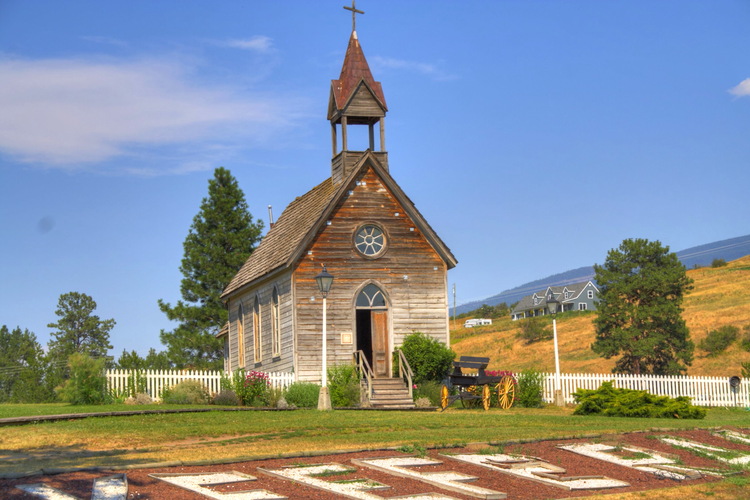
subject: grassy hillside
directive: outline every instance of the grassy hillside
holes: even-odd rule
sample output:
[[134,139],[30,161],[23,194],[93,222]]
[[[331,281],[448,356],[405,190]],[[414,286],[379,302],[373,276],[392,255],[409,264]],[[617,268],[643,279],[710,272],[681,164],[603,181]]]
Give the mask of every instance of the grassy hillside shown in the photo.
[[[688,271],[688,275],[694,280],[694,288],[684,302],[684,318],[696,345],[712,330],[725,325],[733,325],[741,329],[750,323],[750,255],[718,268],[704,268]],[[520,322],[514,322],[508,317],[492,321],[493,325],[468,329],[462,327],[464,320],[456,321],[457,328],[451,328],[452,349],[459,355],[485,356],[491,358],[490,369],[517,370],[531,368],[543,371],[554,371],[553,344],[551,340],[527,345],[517,338]],[[596,312],[568,312],[557,316],[561,372],[609,373],[614,365],[614,361],[597,357],[590,348],[595,336],[593,322]],[[688,371],[690,375],[728,376],[740,374],[740,362],[750,361],[750,353],[741,349],[738,343],[733,343],[724,353],[712,358],[696,347],[695,358]]]

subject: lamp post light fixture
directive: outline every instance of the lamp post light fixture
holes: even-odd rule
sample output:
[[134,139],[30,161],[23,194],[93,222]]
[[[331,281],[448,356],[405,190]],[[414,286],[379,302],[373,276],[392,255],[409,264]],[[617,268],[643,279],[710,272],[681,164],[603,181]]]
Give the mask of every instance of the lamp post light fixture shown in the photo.
[[554,404],[558,406],[564,406],[564,400],[561,389],[560,368],[557,330],[556,325],[556,315],[561,302],[555,298],[554,293],[550,292],[547,297],[547,306],[553,318],[553,336],[555,365],[555,379],[554,400]]
[[332,410],[329,392],[327,386],[327,305],[326,300],[334,278],[327,270],[324,264],[323,269],[315,278],[319,290],[323,297],[322,343],[321,376],[321,387],[319,395],[318,410]]

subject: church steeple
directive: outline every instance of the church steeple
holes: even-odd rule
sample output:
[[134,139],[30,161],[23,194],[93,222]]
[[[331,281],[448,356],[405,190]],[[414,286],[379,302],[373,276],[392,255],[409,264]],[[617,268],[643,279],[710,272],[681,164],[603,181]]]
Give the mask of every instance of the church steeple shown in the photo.
[[[332,80],[328,112],[328,118],[331,122],[333,151],[332,168],[332,179],[337,183],[343,180],[365,151],[350,149],[348,127],[366,125],[368,129],[368,150],[373,151],[386,169],[388,168],[387,155],[385,148],[385,126],[384,121],[387,108],[381,84],[374,80],[359,42],[353,18],[353,27],[340,76],[338,80]],[[380,149],[376,151],[374,126],[379,123]],[[344,8],[353,12],[353,16],[357,13],[364,14],[353,6]],[[340,146],[338,134],[339,127],[341,131]]]

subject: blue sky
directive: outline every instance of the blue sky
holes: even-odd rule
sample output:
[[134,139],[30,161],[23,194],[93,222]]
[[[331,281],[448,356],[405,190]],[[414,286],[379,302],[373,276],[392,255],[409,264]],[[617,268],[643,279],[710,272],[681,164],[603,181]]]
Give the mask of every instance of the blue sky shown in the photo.
[[[456,255],[460,265],[449,273],[449,287],[456,283],[459,303],[482,298],[553,273],[604,261],[607,251],[629,237],[656,239],[676,250],[748,233],[750,170],[750,1],[433,1],[360,0],[357,32],[375,79],[382,82],[389,109],[386,128],[391,173]],[[157,308],[157,300],[178,301],[183,242],[216,167],[226,166],[239,181],[254,217],[267,221],[267,204],[279,215],[287,204],[330,175],[331,142],[326,113],[331,79],[338,77],[352,24],[343,0],[233,1],[86,1],[0,0],[0,324],[30,329],[46,345],[59,295],[71,291],[87,293],[98,302],[98,315],[118,321],[111,335],[115,357],[125,350],[160,349],[159,330],[173,327]]]

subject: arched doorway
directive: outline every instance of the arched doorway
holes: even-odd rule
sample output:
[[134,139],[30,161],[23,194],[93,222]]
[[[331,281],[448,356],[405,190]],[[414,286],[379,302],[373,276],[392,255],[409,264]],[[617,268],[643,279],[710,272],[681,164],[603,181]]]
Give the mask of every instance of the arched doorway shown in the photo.
[[356,341],[357,349],[363,352],[376,377],[390,377],[390,356],[388,328],[388,312],[386,298],[382,291],[377,285],[370,283],[364,287],[357,297],[355,305],[356,321]]

